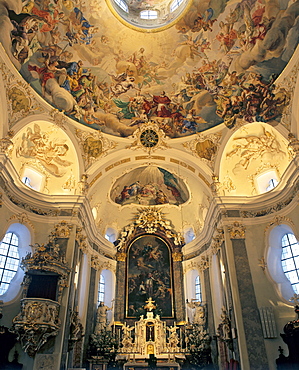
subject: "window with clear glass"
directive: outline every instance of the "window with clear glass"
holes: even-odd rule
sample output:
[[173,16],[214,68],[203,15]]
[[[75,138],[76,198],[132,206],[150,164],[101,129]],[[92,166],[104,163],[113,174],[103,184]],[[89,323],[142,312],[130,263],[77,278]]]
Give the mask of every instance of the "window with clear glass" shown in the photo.
[[266,189],[266,191],[269,191],[273,189],[278,185],[278,181],[274,178],[272,179],[270,179],[268,185]]
[[14,233],[8,232],[4,237],[0,245],[0,295],[3,295],[7,290],[9,286],[11,281],[15,275],[18,269],[19,265],[19,253],[18,248],[19,244],[19,240],[18,236]]
[[202,302],[200,301],[202,301],[201,286],[200,279],[198,275],[195,280],[195,297],[196,301]]
[[101,273],[100,278],[98,290],[98,304],[100,304],[100,302],[104,302],[105,290],[105,282],[104,277]]
[[290,233],[286,233],[282,238],[282,254],[281,259],[283,271],[290,282],[292,286],[295,293],[299,294],[299,245],[295,236]]
[[170,7],[170,11],[173,12],[183,3],[183,0],[175,0],[171,3]]
[[158,17],[158,13],[157,11],[149,10],[144,10],[146,11],[141,11],[140,14],[140,18],[143,19],[157,19]]
[[117,5],[123,10],[126,12],[128,12],[128,7],[127,3],[123,0],[114,0]]

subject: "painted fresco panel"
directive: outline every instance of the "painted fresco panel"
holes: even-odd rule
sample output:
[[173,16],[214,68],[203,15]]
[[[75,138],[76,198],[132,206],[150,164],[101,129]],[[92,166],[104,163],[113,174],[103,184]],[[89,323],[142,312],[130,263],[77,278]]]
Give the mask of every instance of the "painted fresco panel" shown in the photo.
[[145,312],[143,308],[147,301],[150,297],[154,300],[157,307],[155,312],[164,318],[169,317],[173,317],[173,301],[172,278],[172,268],[170,251],[168,246],[160,237],[152,235],[144,235],[134,240],[128,250],[127,281],[127,317],[138,317]]
[[231,1],[220,0],[208,1],[194,0],[187,13],[173,26],[160,32],[144,32],[124,26],[110,11],[105,1],[91,0],[87,1],[14,1],[0,0],[0,16],[4,24],[0,39],[8,55],[21,74],[46,100],[72,118],[86,126],[114,135],[126,137],[132,135],[137,128],[151,120],[155,120],[168,136],[173,138],[191,135],[224,123],[230,128],[234,127],[236,120],[269,122],[280,119],[286,106],[290,101],[290,96],[282,87],[276,86],[275,81],[292,56],[298,43],[298,30],[299,0],[295,1],[260,2],[259,0]]

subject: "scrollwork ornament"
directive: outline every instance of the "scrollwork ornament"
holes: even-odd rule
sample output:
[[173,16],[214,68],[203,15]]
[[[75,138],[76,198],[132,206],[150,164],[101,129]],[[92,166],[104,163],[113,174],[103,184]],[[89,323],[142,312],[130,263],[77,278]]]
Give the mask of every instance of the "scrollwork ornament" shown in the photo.
[[54,240],[56,238],[69,238],[70,236],[70,231],[72,230],[73,226],[72,224],[69,224],[65,221],[61,221],[60,223],[55,225],[54,228],[55,229],[51,232],[50,239],[50,240]]
[[297,139],[293,133],[289,133],[288,135],[289,145],[288,143],[288,148],[296,155],[298,155],[299,151],[299,140]]
[[28,225],[34,230],[35,230],[35,228],[31,221],[29,220],[28,215],[24,212],[21,213],[13,215],[9,218],[10,221],[15,220],[17,220],[20,224],[25,225],[27,224]]
[[217,229],[217,231],[216,235],[212,238],[211,247],[212,254],[216,254],[219,251],[224,240],[224,231],[221,227],[221,229]]
[[198,263],[198,267],[199,271],[203,271],[209,268],[210,267],[210,263],[209,256],[207,255],[204,255],[200,256],[200,259]]
[[77,227],[76,232],[76,241],[78,242],[79,248],[83,253],[87,254],[89,250],[89,245],[86,239],[88,238],[83,234],[83,229],[81,227]]
[[166,136],[164,131],[160,128],[158,124],[154,119],[149,122],[142,125],[134,132],[132,136],[134,142],[125,148],[130,149],[136,150],[137,149],[142,149],[150,154],[154,151],[158,149],[165,149],[170,148],[166,142]]
[[85,164],[86,168],[90,167],[95,161],[102,157],[107,155],[110,150],[114,149],[117,145],[117,143],[104,137],[102,133],[98,131],[92,133],[84,131],[77,129],[76,132],[76,136],[78,137],[82,150],[83,157]]
[[246,228],[242,224],[238,222],[234,222],[233,225],[229,225],[228,227],[228,231],[231,239],[245,239],[245,232]]
[[58,334],[61,324],[59,317],[59,313],[60,303],[47,299],[29,298],[25,298],[21,300],[21,311],[13,320],[13,324],[11,330],[13,333],[17,334],[18,339],[23,349],[30,357],[34,357],[37,351],[48,341],[49,337],[55,336]]
[[269,229],[271,227],[280,225],[286,222],[291,225],[294,226],[294,225],[293,221],[289,218],[285,216],[275,216],[273,220],[267,225],[264,232],[266,233]]
[[14,147],[13,141],[10,139],[12,138],[14,134],[13,131],[8,131],[8,132],[7,136],[1,139],[0,140],[0,153],[4,153],[5,154],[9,157],[11,157],[12,152]]
[[195,156],[199,158],[205,162],[211,167],[213,167],[214,162],[218,148],[220,144],[219,144],[221,137],[221,132],[216,134],[212,134],[208,135],[197,134],[197,138],[194,140],[188,141],[183,144],[184,147],[191,152]]

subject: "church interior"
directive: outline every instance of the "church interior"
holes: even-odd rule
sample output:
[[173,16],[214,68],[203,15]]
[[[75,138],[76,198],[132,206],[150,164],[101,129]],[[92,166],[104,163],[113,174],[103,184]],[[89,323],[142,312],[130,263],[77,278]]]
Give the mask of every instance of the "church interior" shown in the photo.
[[203,369],[236,370],[291,370],[299,368],[299,218],[298,192],[299,136],[298,82],[299,60],[299,0],[0,0],[0,353],[0,369],[49,370],[121,370],[196,370]]

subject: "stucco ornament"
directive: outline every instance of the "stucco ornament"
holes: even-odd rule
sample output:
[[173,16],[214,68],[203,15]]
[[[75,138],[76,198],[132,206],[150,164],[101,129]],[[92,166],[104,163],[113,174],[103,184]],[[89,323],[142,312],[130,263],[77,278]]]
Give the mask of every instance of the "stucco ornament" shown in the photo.
[[[133,141],[127,148],[130,149],[142,149],[147,152],[150,153],[158,149],[165,149],[169,148],[166,142],[165,132],[160,128],[158,122],[156,122],[158,119],[157,117],[156,120],[153,120],[148,123],[144,124],[137,129],[132,135]],[[170,118],[163,118],[164,121]]]
[[242,224],[238,222],[234,222],[233,225],[229,225],[228,228],[229,234],[231,239],[244,239],[245,237],[245,231],[246,229]]
[[9,130],[6,137],[0,139],[0,153],[4,153],[5,154],[9,157],[11,156],[14,146],[14,144],[12,140],[10,139],[12,138],[14,134],[13,131]]
[[163,232],[167,238],[172,239],[175,245],[180,246],[183,244],[183,238],[181,234],[176,232],[171,225],[170,221],[165,219],[164,215],[161,209],[152,207],[154,208],[150,208],[138,209],[139,213],[136,214],[134,222],[126,226],[120,234],[120,236],[117,242],[117,246],[119,251],[125,246],[129,238],[133,236],[136,233],[137,229],[141,229],[149,234],[153,234],[159,231]]
[[25,276],[23,282],[23,294],[26,295],[34,274],[38,271],[42,271],[52,273],[58,275],[57,294],[57,300],[41,298],[34,298],[26,297],[21,300],[21,309],[19,313],[13,320],[13,325],[11,331],[16,334],[21,344],[23,349],[30,357],[34,357],[37,351],[47,342],[49,338],[58,334],[61,324],[59,317],[59,313],[63,289],[67,286],[68,275],[70,271],[66,263],[64,252],[61,251],[59,245],[54,240],[46,244],[35,244],[33,253],[28,253],[22,260],[20,265],[25,272]]

